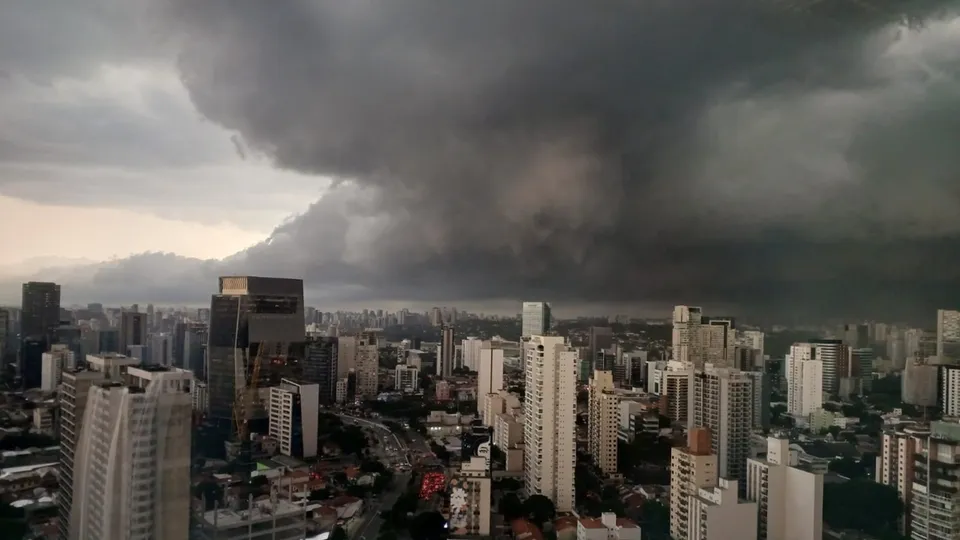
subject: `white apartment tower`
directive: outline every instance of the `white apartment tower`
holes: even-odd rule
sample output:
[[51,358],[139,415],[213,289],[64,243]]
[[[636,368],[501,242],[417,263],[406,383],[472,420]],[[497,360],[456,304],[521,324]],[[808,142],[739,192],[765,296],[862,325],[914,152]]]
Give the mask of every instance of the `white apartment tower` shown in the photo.
[[377,334],[370,332],[360,334],[357,342],[356,369],[356,397],[370,398],[376,397],[378,390],[379,351]]
[[936,354],[942,363],[947,363],[948,360],[960,360],[960,311],[946,310],[940,309],[937,313],[936,350]]
[[589,452],[593,459],[595,466],[599,467],[604,475],[611,475],[617,473],[619,419],[619,395],[615,392],[612,372],[598,370],[594,372],[589,385],[589,413],[588,418]]
[[688,426],[708,428],[711,438],[711,450],[718,458],[718,472],[720,477],[731,479],[743,479],[746,460],[749,454],[751,436],[753,424],[753,378],[743,372],[722,368],[709,368],[704,371],[697,371],[693,376]]
[[740,501],[738,497],[738,482],[720,478],[717,486],[706,488],[700,488],[695,496],[690,497],[689,509],[690,515],[689,540],[734,539],[757,539],[757,527],[758,503],[752,502]]
[[940,390],[940,401],[942,405],[943,415],[951,417],[960,417],[960,366],[942,366],[940,369],[941,373]]
[[909,531],[911,538],[919,540],[936,539],[953,539],[960,538],[960,481],[956,473],[957,465],[960,461],[960,424],[952,422],[936,421],[931,422],[929,436],[925,434],[912,437],[915,447],[912,498],[909,508]]
[[66,345],[60,344],[56,344],[51,347],[50,351],[42,354],[41,361],[41,390],[45,392],[52,392],[56,391],[61,381],[63,371],[70,370],[76,367],[75,355]]
[[919,442],[929,437],[931,431],[928,427],[912,424],[900,424],[892,430],[883,433],[881,439],[881,446],[876,464],[875,480],[879,483],[893,487],[897,490],[900,500],[904,503],[905,511],[900,530],[902,534],[909,534],[909,518],[913,501],[913,485],[915,466],[915,458]]
[[524,482],[526,495],[541,494],[554,501],[557,512],[571,512],[575,506],[574,477],[576,454],[576,386],[579,357],[577,350],[567,345],[562,337],[532,335],[526,351],[525,373],[524,428]]
[[681,306],[675,306],[673,313],[672,345],[673,359],[680,362],[702,366],[701,348],[699,343],[700,333],[700,327],[702,320],[702,311],[701,307]]
[[479,367],[479,359],[481,348],[486,345],[489,346],[489,342],[485,342],[479,338],[475,337],[468,337],[462,341],[461,348],[462,366],[472,371],[478,371]]
[[549,303],[543,302],[524,302],[522,306],[522,338],[526,339],[536,335],[544,335],[551,329],[551,307]]
[[736,345],[736,332],[733,319],[717,318],[700,321],[698,341],[704,365],[711,364],[717,367],[733,367]]
[[758,503],[759,511],[758,540],[821,540],[823,536],[823,475],[799,468],[797,454],[789,450],[789,440],[769,437],[766,459],[749,459],[747,463],[746,491],[748,500]]
[[269,417],[269,435],[278,441],[281,454],[301,458],[311,458],[317,455],[319,404],[319,396],[320,392],[318,384],[304,383],[289,379],[282,379],[280,385],[270,388]]
[[[476,351],[476,365],[472,369],[476,370],[478,383],[477,398],[478,411],[485,411],[488,394],[498,394],[504,387],[504,352],[502,348],[495,347],[489,342],[484,342],[481,348]],[[466,354],[466,348],[463,353]]]
[[786,356],[786,365],[788,414],[807,416],[814,411],[823,408],[823,363],[817,355],[818,348],[810,343],[792,345],[790,351]]
[[670,481],[670,537],[679,540],[691,539],[691,524],[692,518],[691,499],[699,494],[700,488],[711,488],[717,486],[718,476],[717,456],[711,452],[711,447],[709,429],[695,428],[688,431],[688,443],[686,447],[676,447],[671,450]]
[[73,504],[70,523],[70,539],[81,540],[99,538],[138,540],[181,540],[189,535],[192,398],[190,392],[192,372],[158,366],[128,368],[126,382],[101,382],[90,389],[81,441],[77,451],[74,492]]

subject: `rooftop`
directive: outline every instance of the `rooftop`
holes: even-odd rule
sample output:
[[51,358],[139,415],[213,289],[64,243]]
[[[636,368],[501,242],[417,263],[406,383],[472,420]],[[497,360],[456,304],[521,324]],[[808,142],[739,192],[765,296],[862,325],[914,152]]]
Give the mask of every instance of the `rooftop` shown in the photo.
[[204,513],[203,518],[207,525],[213,526],[219,529],[224,529],[247,525],[251,523],[270,520],[277,518],[298,516],[303,514],[304,508],[284,500],[280,500],[273,503],[268,501],[256,502],[251,509],[240,511],[225,509],[212,510]]

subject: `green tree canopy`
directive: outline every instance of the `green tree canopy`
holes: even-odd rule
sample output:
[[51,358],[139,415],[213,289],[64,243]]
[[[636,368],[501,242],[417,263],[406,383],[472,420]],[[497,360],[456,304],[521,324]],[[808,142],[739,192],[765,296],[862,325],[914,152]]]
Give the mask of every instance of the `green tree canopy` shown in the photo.
[[543,495],[535,494],[528,498],[523,505],[524,513],[528,516],[530,520],[542,529],[545,523],[554,519],[556,512],[554,504],[550,499]]
[[823,518],[825,522],[833,528],[858,530],[870,534],[876,534],[896,529],[898,520],[903,513],[904,507],[895,488],[864,479],[856,479],[848,482],[825,484],[824,489]]

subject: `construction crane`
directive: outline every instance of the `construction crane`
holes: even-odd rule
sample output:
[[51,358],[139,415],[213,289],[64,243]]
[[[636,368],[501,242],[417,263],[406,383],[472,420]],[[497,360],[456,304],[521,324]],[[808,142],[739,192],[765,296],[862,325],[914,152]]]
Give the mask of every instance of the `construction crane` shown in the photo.
[[[257,396],[259,377],[263,355],[268,345],[264,342],[260,342],[256,355],[252,361],[252,366],[243,361],[243,356],[238,349],[235,361],[236,374],[236,385],[233,411],[237,440],[241,447],[248,446],[250,441],[249,425],[252,418]],[[247,379],[248,368],[251,373]]]

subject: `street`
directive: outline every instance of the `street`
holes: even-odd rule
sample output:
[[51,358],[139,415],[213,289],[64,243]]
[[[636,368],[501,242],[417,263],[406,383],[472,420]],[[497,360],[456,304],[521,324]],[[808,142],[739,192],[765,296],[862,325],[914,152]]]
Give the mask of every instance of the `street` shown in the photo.
[[407,458],[408,449],[403,440],[381,423],[344,414],[338,414],[347,423],[353,423],[370,428],[378,436],[378,444],[373,450],[380,460],[396,471],[398,465],[404,466],[394,477],[391,487],[385,491],[376,499],[368,499],[365,510],[366,517],[351,535],[352,540],[376,540],[383,522],[380,513],[383,509],[391,509],[399,497],[405,490],[411,475],[410,468],[411,464]]

